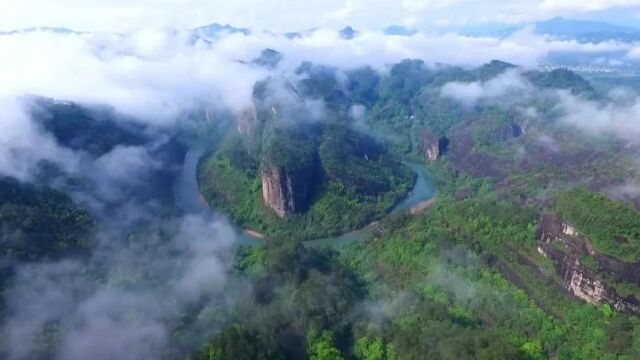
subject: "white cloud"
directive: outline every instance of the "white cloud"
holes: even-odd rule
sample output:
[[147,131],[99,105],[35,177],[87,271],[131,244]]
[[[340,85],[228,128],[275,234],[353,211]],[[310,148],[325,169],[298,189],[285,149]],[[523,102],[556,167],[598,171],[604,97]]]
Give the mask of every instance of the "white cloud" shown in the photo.
[[230,53],[186,44],[186,35],[157,31],[141,31],[126,37],[106,34],[63,35],[41,32],[0,37],[0,54],[12,54],[0,57],[0,77],[5,85],[0,90],[0,96],[32,94],[84,102],[104,103],[113,105],[125,113],[144,118],[152,118],[157,124],[172,120],[182,111],[198,103],[223,103],[233,108],[240,103],[248,102],[254,82],[265,74],[259,70],[237,63]]
[[[60,343],[53,359],[125,359],[160,358],[166,355],[170,330],[167,323],[177,321],[183,310],[206,297],[214,304],[216,296],[224,297],[240,287],[241,281],[237,280],[237,288],[227,287],[228,273],[231,262],[235,237],[233,230],[227,223],[215,218],[189,215],[181,219],[152,227],[141,237],[132,238],[127,234],[118,236],[114,234],[104,235],[90,262],[106,267],[105,281],[97,281],[86,265],[75,261],[48,262],[25,264],[16,270],[15,280],[4,292],[7,309],[4,350],[9,359],[31,358],[41,344],[41,328],[57,320],[63,330],[58,334]],[[207,326],[189,335],[196,339],[203,339],[216,331],[216,319],[201,313],[199,320]]]
[[0,20],[0,31],[37,26],[55,26],[75,28],[81,30],[119,31],[124,32],[134,29],[153,27],[171,27],[184,29],[214,22],[275,31],[295,31],[318,27],[340,28],[349,25],[364,29],[380,29],[393,24],[413,26],[424,29],[433,28],[435,24],[468,24],[505,21],[510,23],[543,19],[555,16],[604,10],[624,6],[640,5],[636,0],[521,0],[513,1],[491,0],[482,1],[472,0],[406,0],[398,1],[376,0],[309,0],[305,1],[279,0],[262,1],[248,0],[139,0],[135,1],[117,0],[104,1],[100,0],[4,0]]
[[50,135],[46,134],[33,123],[25,111],[22,101],[12,98],[4,98],[0,96],[0,176],[12,176],[21,180],[25,180],[30,177],[34,166],[39,162],[45,160],[58,164],[66,171],[75,171],[79,165],[72,151],[59,147],[56,142]]
[[453,82],[445,84],[440,91],[443,96],[452,98],[466,105],[473,105],[480,100],[485,99],[495,99],[506,96],[518,96],[532,89],[531,85],[521,76],[517,70],[509,70],[487,81],[483,82],[478,81],[474,82]]
[[[122,113],[133,116],[142,121],[160,126],[170,126],[180,119],[180,115],[203,106],[240,111],[250,103],[255,82],[271,75],[290,77],[303,60],[341,68],[351,68],[368,65],[380,70],[405,58],[417,58],[429,63],[443,63],[472,66],[499,59],[521,65],[534,66],[552,51],[569,51],[587,53],[611,53],[631,50],[632,45],[613,42],[583,44],[573,41],[564,41],[537,35],[527,29],[504,39],[467,37],[455,34],[429,35],[422,33],[409,37],[385,36],[380,32],[363,32],[351,41],[341,40],[335,30],[320,29],[297,40],[263,33],[246,36],[238,34],[226,36],[212,44],[200,41],[193,44],[186,32],[146,29],[127,34],[91,33],[78,35],[41,32],[0,36],[0,79],[4,79],[0,92],[3,127],[9,128],[0,137],[5,142],[0,154],[0,171],[24,179],[35,162],[45,159],[74,158],[60,155],[65,150],[57,147],[54,141],[41,133],[17,107],[16,99],[27,94],[86,103],[109,104]],[[515,79],[504,77],[483,84],[451,85],[445,90],[475,98],[498,96],[498,88]],[[272,72],[247,64],[265,48],[273,48],[285,54],[280,67]],[[322,106],[312,106],[319,114]],[[21,156],[13,155],[17,150]]]
[[637,145],[640,138],[640,98],[622,103],[610,102],[603,103],[585,100],[573,95],[566,91],[558,91],[557,95],[558,101],[557,109],[562,112],[561,120],[595,135],[604,134],[613,134],[617,136],[621,139]]
[[599,11],[619,7],[623,7],[640,6],[640,0],[543,0],[540,6],[542,9],[549,10],[557,10],[583,12]]

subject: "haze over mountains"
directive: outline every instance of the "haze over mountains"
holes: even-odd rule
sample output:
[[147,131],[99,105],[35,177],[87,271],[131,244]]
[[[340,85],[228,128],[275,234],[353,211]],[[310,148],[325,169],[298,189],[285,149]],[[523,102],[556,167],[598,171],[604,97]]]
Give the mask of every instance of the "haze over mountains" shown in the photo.
[[[178,41],[195,45],[198,41],[215,42],[230,37],[229,42],[243,42],[238,36],[247,38],[246,44],[261,42],[267,47],[276,47],[285,39],[311,48],[321,46],[323,42],[335,39],[357,42],[366,49],[389,45],[392,41],[401,43],[399,50],[404,54],[394,58],[418,56],[422,53],[428,61],[448,63],[475,64],[497,57],[522,65],[536,66],[541,64],[555,66],[590,66],[594,68],[630,70],[630,65],[635,64],[640,58],[634,44],[640,40],[640,32],[637,28],[598,21],[568,19],[557,17],[548,20],[518,25],[501,25],[497,23],[471,27],[449,27],[446,31],[426,32],[404,26],[392,25],[378,31],[364,31],[347,25],[341,29],[313,28],[304,31],[276,33],[267,30],[243,28],[214,23],[189,30],[155,30],[156,36],[173,37]],[[86,33],[63,28],[39,27],[0,33],[0,35],[12,35],[46,33],[65,35],[105,36],[110,33]],[[473,45],[474,52],[468,55],[453,52],[444,46],[450,42],[457,46]],[[112,34],[126,38],[134,35],[143,40],[138,34],[152,35],[150,31],[127,34]],[[481,47],[500,56],[490,56],[476,53]],[[429,52],[426,48],[434,48],[439,50]]]
[[[564,39],[571,39],[583,42],[599,42],[611,40],[627,42],[638,41],[640,37],[640,28],[635,27],[618,25],[601,21],[571,19],[560,17],[555,17],[547,20],[515,25],[509,25],[497,23],[488,23],[484,25],[450,27],[445,30],[440,30],[435,32],[457,32],[464,35],[479,36],[504,37],[531,27],[537,34],[554,36]],[[194,35],[207,39],[214,39],[226,34],[239,33],[247,36],[252,32],[270,31],[266,29],[252,29],[236,27],[230,24],[223,24],[214,23],[200,26],[190,30]],[[388,35],[412,36],[420,31],[415,28],[392,24],[380,29]],[[71,29],[55,27],[33,27],[24,29],[18,29],[11,31],[0,32],[0,34],[6,34],[25,33],[39,31],[49,31],[57,33],[79,33]],[[350,40],[359,32],[348,24],[340,30],[344,40]],[[284,32],[288,36],[308,34],[320,28],[313,28],[303,31],[296,31]]]
[[[474,1],[325,1],[285,8],[252,1],[225,2],[169,1],[110,2],[63,0],[64,12],[43,1],[33,13],[22,2],[13,2],[0,19],[24,10],[25,29],[0,33],[0,335],[0,358],[15,360],[261,359],[298,360],[503,359],[640,359],[640,41],[633,27],[570,18],[592,18],[612,1],[482,2],[495,17],[473,13]],[[48,11],[55,27],[30,27]],[[193,14],[203,17],[225,21],[194,27]],[[436,27],[425,26],[430,13],[443,15]],[[264,27],[273,13],[280,13],[283,22]],[[84,32],[85,14],[97,25]],[[109,26],[108,17],[129,26]],[[124,23],[136,16],[142,27]]]
[[640,28],[625,26],[621,26],[601,21],[581,20],[566,19],[561,17],[556,17],[549,20],[522,24],[517,26],[509,25],[498,25],[500,24],[489,25],[484,28],[459,29],[461,33],[476,36],[497,36],[504,37],[525,29],[531,27],[535,33],[553,36],[565,39],[570,39],[582,42],[593,42],[616,41],[631,42],[640,40]]

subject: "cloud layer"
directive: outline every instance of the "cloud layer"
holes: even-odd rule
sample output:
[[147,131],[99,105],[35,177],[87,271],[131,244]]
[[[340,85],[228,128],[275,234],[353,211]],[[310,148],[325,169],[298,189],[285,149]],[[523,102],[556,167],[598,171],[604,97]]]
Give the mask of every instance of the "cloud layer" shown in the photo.
[[[227,273],[235,237],[230,227],[219,219],[190,215],[169,224],[155,224],[154,228],[136,241],[126,238],[126,234],[105,233],[100,235],[100,244],[87,264],[100,264],[105,273],[102,279],[93,278],[101,272],[88,271],[86,262],[66,261],[51,263],[39,263],[21,266],[12,280],[13,285],[6,290],[7,310],[5,349],[10,359],[33,358],[42,344],[42,329],[53,326],[63,330],[59,335],[60,344],[52,355],[60,359],[125,359],[158,358],[165,356],[170,336],[168,323],[177,323],[188,305],[193,312],[204,298],[221,308],[225,306],[225,291],[232,292],[227,286]],[[207,324],[207,332],[190,334],[194,339],[203,339],[217,329],[213,318],[196,312],[194,316]],[[163,232],[171,233],[168,238]]]
[[479,1],[469,0],[404,0],[400,1],[372,0],[310,0],[303,2],[284,0],[275,0],[264,2],[249,0],[224,1],[220,0],[205,1],[201,0],[141,0],[137,1],[113,0],[107,3],[97,0],[62,0],[54,2],[41,0],[6,0],[0,17],[1,31],[38,26],[59,26],[91,31],[128,31],[141,28],[158,27],[191,28],[212,22],[229,23],[239,26],[278,31],[292,31],[320,27],[340,28],[349,25],[364,29],[377,30],[393,24],[425,28],[453,25],[468,25],[495,22],[511,23],[544,19],[559,15],[581,14],[621,9],[629,13],[629,8],[637,10],[640,3],[635,0],[520,0],[507,2],[496,0]]

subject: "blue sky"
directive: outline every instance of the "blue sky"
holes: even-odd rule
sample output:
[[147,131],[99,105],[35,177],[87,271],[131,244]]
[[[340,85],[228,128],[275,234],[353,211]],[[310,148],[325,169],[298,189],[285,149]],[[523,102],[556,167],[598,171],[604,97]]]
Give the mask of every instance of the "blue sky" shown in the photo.
[[371,0],[232,0],[135,0],[4,0],[0,16],[0,30],[9,30],[35,26],[57,26],[90,31],[125,31],[151,27],[164,27],[187,28],[214,22],[227,23],[239,26],[278,31],[289,31],[320,27],[338,28],[347,25],[370,30],[380,29],[392,24],[399,24],[423,30],[434,30],[455,26],[471,26],[492,23],[504,23],[511,24],[541,20],[557,16],[572,18],[595,19],[640,27],[640,0],[511,0]]

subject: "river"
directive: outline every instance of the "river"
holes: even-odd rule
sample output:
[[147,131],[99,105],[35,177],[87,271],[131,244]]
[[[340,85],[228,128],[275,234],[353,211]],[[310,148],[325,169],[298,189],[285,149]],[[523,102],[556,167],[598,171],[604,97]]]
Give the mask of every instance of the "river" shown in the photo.
[[[195,146],[189,150],[185,157],[184,164],[179,175],[173,185],[172,191],[177,206],[187,213],[194,214],[209,214],[216,211],[209,207],[206,201],[199,191],[196,174],[198,161],[205,151],[205,146]],[[416,183],[407,197],[394,207],[391,213],[415,209],[422,210],[436,194],[427,169],[423,164],[405,160],[404,164],[410,167],[417,175]],[[305,244],[309,246],[324,246],[339,247],[346,243],[363,239],[374,230],[375,223],[364,228],[334,237],[306,241]],[[249,234],[236,226],[236,230],[239,235],[239,243],[245,245],[253,245],[262,244],[265,239]]]

